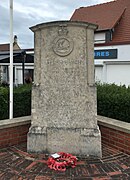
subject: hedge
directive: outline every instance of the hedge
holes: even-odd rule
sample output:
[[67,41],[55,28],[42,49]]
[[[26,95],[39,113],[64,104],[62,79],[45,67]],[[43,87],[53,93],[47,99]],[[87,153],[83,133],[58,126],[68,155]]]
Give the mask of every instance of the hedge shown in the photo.
[[97,87],[97,114],[100,115],[116,119],[127,122],[130,122],[130,87],[127,88],[126,86],[118,86],[114,84],[98,84]]
[[[16,87],[14,88],[13,103],[14,112],[13,117],[17,117],[30,115],[31,113],[31,85],[21,85],[23,86]],[[9,88],[7,87],[0,87],[0,120],[3,119],[8,119],[9,117]]]
[[9,112],[8,107],[9,97],[8,93],[9,94],[8,88],[2,87],[0,87],[0,119],[7,119],[8,117]]
[[[128,122],[130,122],[130,87],[126,88],[125,86],[118,86],[114,84],[97,84],[97,114],[100,115],[116,119]],[[14,88],[14,117],[17,117],[29,115],[31,114],[31,85],[23,85],[16,88]],[[9,117],[9,88],[7,87],[0,87],[0,119],[8,119]]]

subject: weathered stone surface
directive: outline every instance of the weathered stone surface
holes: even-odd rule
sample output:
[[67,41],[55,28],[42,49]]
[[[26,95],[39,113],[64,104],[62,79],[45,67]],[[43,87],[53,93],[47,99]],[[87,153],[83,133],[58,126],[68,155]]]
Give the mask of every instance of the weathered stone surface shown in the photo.
[[[64,21],[58,22],[44,23],[31,28],[35,35],[35,73],[34,75],[35,83],[33,87],[32,98],[32,125],[28,137],[28,151],[47,151],[51,153],[58,151],[66,151],[77,154],[89,154],[101,156],[101,142],[100,133],[97,126],[96,113],[96,90],[94,84],[94,65],[93,42],[94,30],[97,26],[90,24],[77,22]],[[40,132],[40,128],[45,130],[44,133]]]

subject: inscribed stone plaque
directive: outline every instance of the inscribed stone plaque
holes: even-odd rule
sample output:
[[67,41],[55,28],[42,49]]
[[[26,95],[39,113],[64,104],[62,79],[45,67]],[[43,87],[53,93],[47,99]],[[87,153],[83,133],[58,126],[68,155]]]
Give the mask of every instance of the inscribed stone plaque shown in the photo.
[[96,90],[94,84],[94,68],[93,51],[94,53],[93,42],[94,30],[96,26],[92,24],[80,22],[61,21],[57,22],[44,23],[31,28],[35,35],[35,63],[34,84],[32,92],[32,124],[28,136],[28,151],[41,152],[45,151],[51,153],[58,151],[67,151],[71,153],[82,155],[87,154],[98,156],[101,156],[101,141],[100,132],[97,126],[96,113]]

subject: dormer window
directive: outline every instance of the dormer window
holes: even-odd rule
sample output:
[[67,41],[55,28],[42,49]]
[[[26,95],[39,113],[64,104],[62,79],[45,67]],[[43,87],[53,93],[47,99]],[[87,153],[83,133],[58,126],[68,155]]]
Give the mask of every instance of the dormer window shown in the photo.
[[94,43],[96,44],[107,43],[111,41],[112,39],[112,31],[110,30],[106,30],[108,31],[100,32],[95,32],[94,39]]
[[96,43],[94,44],[105,43],[106,39],[106,35],[105,32],[101,32],[99,33],[95,33],[94,37],[94,41]]

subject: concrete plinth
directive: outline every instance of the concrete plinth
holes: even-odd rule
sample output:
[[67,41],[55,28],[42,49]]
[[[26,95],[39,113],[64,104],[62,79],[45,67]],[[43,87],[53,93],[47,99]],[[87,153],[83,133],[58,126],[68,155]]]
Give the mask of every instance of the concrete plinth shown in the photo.
[[[31,152],[35,152],[39,153],[44,152],[51,153],[58,152],[62,152],[62,151],[71,153],[79,156],[80,155],[90,155],[101,157],[101,146],[100,142],[101,142],[100,138],[100,134],[99,129],[75,129],[69,128],[71,129],[61,128],[48,128],[46,129],[46,133],[44,132],[42,132],[42,128],[41,127],[41,132],[36,132],[38,128],[40,129],[40,127],[34,127],[30,131],[28,135],[28,151]],[[35,133],[34,131],[35,128]]]

